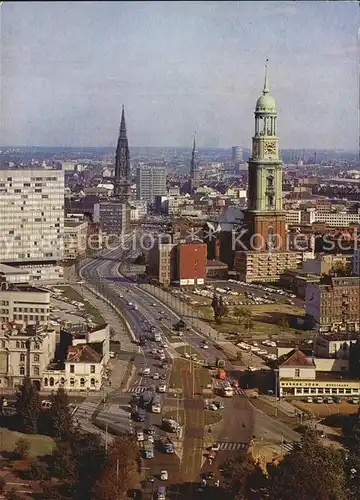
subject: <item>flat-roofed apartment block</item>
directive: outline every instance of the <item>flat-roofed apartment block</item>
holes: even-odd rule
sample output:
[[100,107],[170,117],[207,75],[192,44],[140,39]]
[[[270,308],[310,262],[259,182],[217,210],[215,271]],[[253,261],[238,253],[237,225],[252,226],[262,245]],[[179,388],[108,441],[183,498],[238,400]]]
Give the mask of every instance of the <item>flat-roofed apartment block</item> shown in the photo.
[[280,280],[280,277],[285,270],[300,268],[302,264],[303,256],[303,252],[293,252],[275,251],[269,252],[241,251],[235,253],[234,268],[240,280],[246,282],[274,282]]
[[31,280],[44,281],[60,281],[63,275],[62,268],[58,263],[63,259],[64,209],[64,174],[63,170],[47,169],[0,170],[0,233],[2,241],[0,247],[0,262],[21,268],[29,270]]
[[82,256],[86,253],[87,248],[88,230],[88,221],[73,220],[65,219],[64,232],[64,260],[73,260],[78,258]]
[[359,332],[360,328],[360,282],[359,277],[326,277],[321,280],[319,284],[308,284],[306,288],[306,309],[305,313],[309,323],[318,327],[320,332],[326,332],[330,331],[339,332]]
[[173,281],[176,269],[176,244],[172,243],[156,243],[152,249],[148,252],[148,259],[147,274],[160,284],[165,285],[169,285]]
[[50,313],[50,292],[39,288],[27,285],[14,285],[2,282],[0,292],[0,324],[15,323],[21,325],[47,325]]

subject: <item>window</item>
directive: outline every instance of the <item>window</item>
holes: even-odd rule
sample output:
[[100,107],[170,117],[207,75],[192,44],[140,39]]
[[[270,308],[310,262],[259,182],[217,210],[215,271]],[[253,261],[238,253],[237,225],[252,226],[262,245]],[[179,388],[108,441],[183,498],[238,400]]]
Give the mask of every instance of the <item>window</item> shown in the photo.
[[36,343],[34,345],[35,350],[36,349],[40,349],[40,345]]
[[54,386],[54,378],[52,377],[50,377],[49,382],[50,382],[50,386]]
[[25,354],[20,354],[20,362],[25,362]]
[[295,369],[295,377],[300,377],[300,369]]
[[21,342],[21,347],[22,349],[26,348],[26,343],[25,342]]
[[65,379],[66,378],[62,377],[60,379],[60,385],[62,385],[62,387],[65,383]]
[[1,343],[1,347],[4,348],[5,348],[5,341],[2,340]]
[[39,376],[39,367],[35,366],[33,367],[34,375],[35,376]]
[[75,372],[75,368],[74,365],[70,365],[70,373],[74,373]]
[[90,367],[90,371],[91,373],[95,373],[95,365],[91,365]]
[[47,386],[48,386],[48,378],[45,378],[44,381],[44,385]]
[[34,362],[39,362],[40,361],[40,357],[39,354],[34,354]]
[[72,378],[70,380],[70,385],[72,388],[75,384],[75,380],[76,379]]
[[91,386],[95,386],[95,379],[93,378],[91,378],[91,382],[90,380]]
[[16,341],[16,348],[19,349],[20,347],[20,342],[18,341]]
[[81,378],[80,381],[80,386],[83,387],[84,387],[85,383],[85,379],[83,378]]
[[23,375],[21,376],[25,375],[25,367],[21,366],[20,369],[20,375]]

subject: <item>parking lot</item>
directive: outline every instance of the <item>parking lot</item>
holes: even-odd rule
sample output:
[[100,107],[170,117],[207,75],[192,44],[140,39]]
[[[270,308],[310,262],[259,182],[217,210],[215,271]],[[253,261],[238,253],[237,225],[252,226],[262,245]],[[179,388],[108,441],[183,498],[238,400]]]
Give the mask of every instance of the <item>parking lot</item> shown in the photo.
[[345,401],[338,403],[335,402],[331,404],[324,403],[306,402],[302,400],[294,400],[290,402],[296,407],[308,413],[309,414],[313,415],[317,418],[325,418],[330,415],[334,415],[338,414],[347,415],[357,413],[359,405],[355,404]]

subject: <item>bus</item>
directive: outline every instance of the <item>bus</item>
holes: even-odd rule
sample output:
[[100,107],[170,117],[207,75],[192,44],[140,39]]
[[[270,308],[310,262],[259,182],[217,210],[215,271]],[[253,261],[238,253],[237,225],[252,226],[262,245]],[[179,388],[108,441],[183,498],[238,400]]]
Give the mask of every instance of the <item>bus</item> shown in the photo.
[[152,409],[152,413],[161,413],[161,399],[160,395],[157,394],[153,397],[151,405]]
[[227,381],[223,381],[221,385],[222,393],[223,396],[226,397],[232,397],[234,392],[233,389],[233,388],[229,382]]

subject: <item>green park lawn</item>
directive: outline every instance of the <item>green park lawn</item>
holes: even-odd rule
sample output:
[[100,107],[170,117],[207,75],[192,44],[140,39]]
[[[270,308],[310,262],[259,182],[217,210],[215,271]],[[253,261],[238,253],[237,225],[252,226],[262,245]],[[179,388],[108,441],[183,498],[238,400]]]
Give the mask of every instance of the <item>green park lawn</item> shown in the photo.
[[55,446],[55,443],[53,439],[47,436],[39,435],[33,435],[25,434],[15,431],[11,431],[5,428],[0,428],[0,453],[3,451],[9,452],[13,451],[16,444],[19,439],[23,439],[29,442],[30,446],[29,455],[34,457],[43,455],[50,454]]

